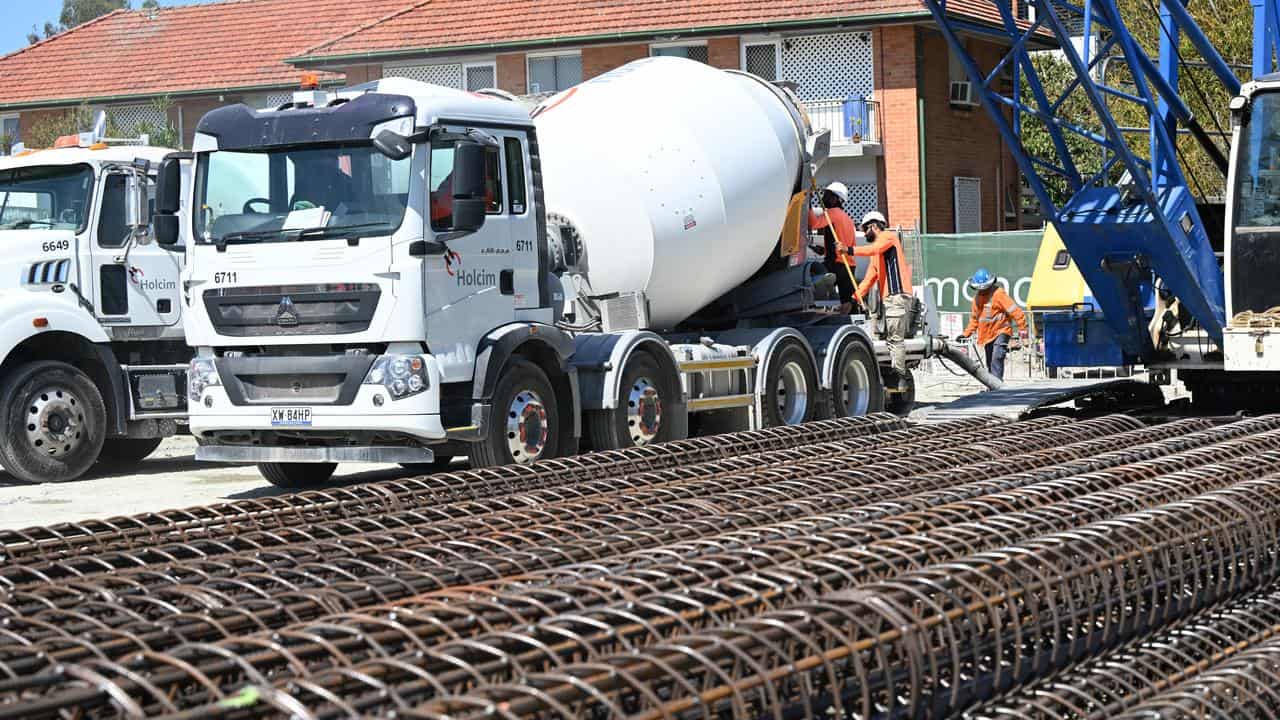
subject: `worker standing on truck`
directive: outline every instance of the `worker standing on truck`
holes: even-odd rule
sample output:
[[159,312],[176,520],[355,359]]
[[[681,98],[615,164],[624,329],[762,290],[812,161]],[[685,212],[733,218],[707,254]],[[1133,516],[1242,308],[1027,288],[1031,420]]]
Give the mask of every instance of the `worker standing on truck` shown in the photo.
[[848,187],[840,182],[833,182],[824,189],[820,201],[822,212],[811,210],[810,227],[821,232],[824,239],[824,265],[828,272],[835,274],[841,304],[839,314],[852,314],[854,307],[855,286],[852,259],[847,251],[856,246],[856,228],[853,221],[843,208],[849,197]]
[[867,272],[854,294],[861,303],[873,287],[878,289],[881,300],[877,323],[889,347],[892,368],[898,376],[898,390],[905,392],[910,386],[904,342],[914,318],[915,299],[912,293],[911,268],[905,256],[900,239],[897,234],[887,230],[887,219],[879,212],[873,209],[862,217],[861,226],[868,244],[851,248],[850,254],[854,256],[868,256],[871,260]]
[[[1019,347],[1019,339],[1027,334],[1026,316],[1004,289],[997,284],[994,276],[985,268],[979,268],[967,282],[976,292],[972,304],[969,324],[957,340],[962,342],[976,331],[978,345],[983,348],[989,372],[997,378],[1003,379],[1004,364],[1008,349]],[[1012,323],[1018,324],[1019,336],[1014,338]]]

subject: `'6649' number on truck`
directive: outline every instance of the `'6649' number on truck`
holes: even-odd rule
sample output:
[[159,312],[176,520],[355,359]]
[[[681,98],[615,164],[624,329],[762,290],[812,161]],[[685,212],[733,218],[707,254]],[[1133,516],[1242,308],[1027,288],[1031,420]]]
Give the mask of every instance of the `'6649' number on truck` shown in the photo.
[[41,246],[42,251],[47,253],[52,252],[70,250],[70,241],[66,239],[60,239],[62,240],[49,241],[43,242]]

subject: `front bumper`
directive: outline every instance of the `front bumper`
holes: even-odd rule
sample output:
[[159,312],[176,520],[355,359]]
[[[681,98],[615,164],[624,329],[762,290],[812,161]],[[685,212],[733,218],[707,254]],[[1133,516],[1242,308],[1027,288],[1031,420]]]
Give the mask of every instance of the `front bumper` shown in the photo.
[[433,451],[426,448],[388,447],[274,447],[231,445],[208,445],[198,447],[195,458],[200,461],[243,463],[379,463],[388,464],[411,463],[432,463],[435,458]]
[[[440,442],[447,437],[441,414],[441,375],[438,363],[431,356],[423,356],[427,379],[426,390],[395,401],[384,386],[345,382],[338,402],[321,402],[283,397],[246,403],[244,392],[228,391],[228,380],[219,369],[222,385],[205,386],[199,398],[189,400],[189,425],[191,433],[206,445],[221,446],[331,446],[336,448],[380,445],[359,439],[377,436],[388,438],[388,446]],[[281,408],[307,410],[310,414],[306,423],[273,423],[273,411]],[[339,359],[334,367],[346,361]]]

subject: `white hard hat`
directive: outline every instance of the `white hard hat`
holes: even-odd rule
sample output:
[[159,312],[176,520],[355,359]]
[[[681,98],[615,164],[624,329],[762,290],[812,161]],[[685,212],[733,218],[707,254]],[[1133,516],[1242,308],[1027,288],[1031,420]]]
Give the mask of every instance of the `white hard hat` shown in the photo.
[[849,199],[849,191],[847,186],[843,182],[833,182],[826,186],[825,190],[831,192],[839,197],[842,203],[847,203]]
[[864,228],[869,223],[873,221],[880,223],[883,226],[887,227],[888,223],[884,215],[875,210],[873,210],[866,213],[862,218],[858,228]]

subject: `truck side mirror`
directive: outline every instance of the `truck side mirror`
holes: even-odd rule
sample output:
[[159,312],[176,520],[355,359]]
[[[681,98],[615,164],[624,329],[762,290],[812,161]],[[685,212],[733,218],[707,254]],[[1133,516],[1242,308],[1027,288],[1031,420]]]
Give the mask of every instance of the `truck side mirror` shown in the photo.
[[180,210],[181,194],[182,162],[184,155],[172,154],[164,158],[160,163],[156,180],[155,207],[151,220],[153,235],[158,245],[167,249],[175,248],[179,245],[180,226],[178,214]]
[[125,197],[125,206],[126,223],[139,245],[145,245],[150,241],[150,237],[144,231],[148,224],[149,199],[146,186],[147,182],[145,176],[138,174],[131,174],[126,178]]
[[383,129],[372,140],[373,147],[390,160],[399,161],[408,158],[412,153],[412,142],[404,136],[389,129]]
[[158,171],[155,198],[155,212],[166,214],[176,214],[180,209],[181,183],[181,157],[170,155],[161,160]]
[[452,178],[452,188],[454,196],[452,212],[453,216],[452,230],[456,232],[475,232],[483,226],[486,212],[485,183],[486,149],[484,145],[466,140],[461,140],[455,143]]
[[166,214],[156,213],[152,219],[152,231],[157,244],[164,248],[169,249],[177,247],[179,243],[179,216],[175,214]]

